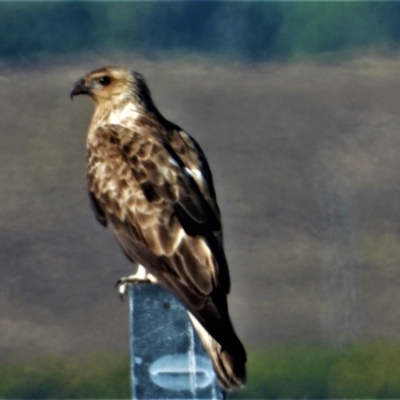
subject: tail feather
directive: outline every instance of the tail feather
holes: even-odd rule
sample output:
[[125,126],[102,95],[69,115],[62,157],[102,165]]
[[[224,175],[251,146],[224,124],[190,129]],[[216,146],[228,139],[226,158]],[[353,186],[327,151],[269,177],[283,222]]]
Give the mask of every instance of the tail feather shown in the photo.
[[245,370],[246,357],[243,346],[232,330],[232,334],[237,344],[237,352],[233,349],[228,350],[222,348],[220,344],[216,341],[213,338],[196,318],[189,312],[188,313],[190,318],[195,328],[204,347],[210,358],[221,387],[226,390],[239,389],[246,383],[246,368]]

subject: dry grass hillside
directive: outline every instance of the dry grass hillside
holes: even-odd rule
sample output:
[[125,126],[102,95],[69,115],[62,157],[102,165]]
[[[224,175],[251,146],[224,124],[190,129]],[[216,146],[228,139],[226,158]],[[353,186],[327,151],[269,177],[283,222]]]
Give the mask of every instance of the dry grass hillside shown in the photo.
[[88,98],[76,98],[72,103],[68,96],[72,83],[91,69],[110,64],[122,64],[142,72],[147,79],[156,102],[164,116],[182,126],[199,141],[207,155],[214,174],[218,196],[224,219],[227,252],[233,283],[230,306],[235,326],[246,344],[283,342],[287,340],[339,342],[369,338],[399,339],[400,325],[400,113],[400,57],[386,58],[369,57],[336,64],[227,64],[205,59],[178,59],[155,62],[120,54],[108,58],[92,57],[51,60],[25,67],[2,64],[0,76],[0,225],[0,358],[24,358],[44,353],[64,355],[96,351],[127,351],[128,303],[120,303],[114,284],[119,277],[130,273],[131,269],[111,235],[94,220],[86,195],[85,168],[85,136],[93,108]]

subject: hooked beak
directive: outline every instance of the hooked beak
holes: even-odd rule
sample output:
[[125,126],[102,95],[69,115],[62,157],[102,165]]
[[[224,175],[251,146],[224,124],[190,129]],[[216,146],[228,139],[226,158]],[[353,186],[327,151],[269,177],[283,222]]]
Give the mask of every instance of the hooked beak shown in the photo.
[[70,95],[71,100],[73,100],[73,96],[83,94],[88,94],[90,91],[90,87],[86,85],[85,81],[82,77],[82,79],[78,80],[73,86],[71,90]]

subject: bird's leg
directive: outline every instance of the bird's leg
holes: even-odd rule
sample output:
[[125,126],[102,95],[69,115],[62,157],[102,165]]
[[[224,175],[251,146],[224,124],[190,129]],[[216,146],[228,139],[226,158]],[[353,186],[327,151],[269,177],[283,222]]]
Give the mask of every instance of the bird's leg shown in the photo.
[[122,299],[127,292],[129,283],[133,284],[150,283],[157,283],[157,279],[151,274],[147,272],[147,271],[143,266],[139,264],[137,270],[135,274],[130,276],[121,278],[117,281],[116,286],[119,292]]

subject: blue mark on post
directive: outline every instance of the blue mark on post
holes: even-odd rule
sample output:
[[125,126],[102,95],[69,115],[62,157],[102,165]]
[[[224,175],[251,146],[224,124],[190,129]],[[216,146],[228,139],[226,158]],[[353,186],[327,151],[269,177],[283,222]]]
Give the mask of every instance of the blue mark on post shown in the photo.
[[195,386],[201,389],[205,388],[212,384],[215,378],[212,368],[210,360],[203,356],[195,355],[195,369],[191,368],[188,354],[176,354],[174,355],[167,355],[156,360],[149,368],[150,377],[155,384],[169,390],[191,390],[193,385],[193,379],[196,383]]

